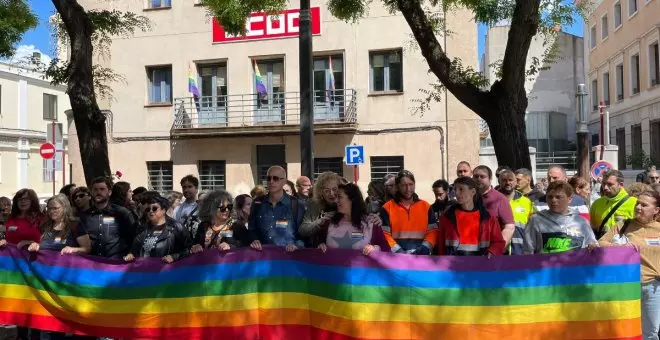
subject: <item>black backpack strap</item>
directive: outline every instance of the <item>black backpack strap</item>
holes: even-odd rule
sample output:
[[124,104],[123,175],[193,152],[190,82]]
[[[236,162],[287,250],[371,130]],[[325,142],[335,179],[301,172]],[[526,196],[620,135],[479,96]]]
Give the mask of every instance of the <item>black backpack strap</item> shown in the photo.
[[612,208],[605,217],[602,221],[599,227],[598,232],[601,237],[604,234],[603,229],[605,225],[618,209],[620,207],[631,197],[627,195],[622,199],[614,206]]
[[619,236],[621,237],[625,235],[625,233],[627,230],[631,220],[629,219],[627,219],[624,223],[619,232]]

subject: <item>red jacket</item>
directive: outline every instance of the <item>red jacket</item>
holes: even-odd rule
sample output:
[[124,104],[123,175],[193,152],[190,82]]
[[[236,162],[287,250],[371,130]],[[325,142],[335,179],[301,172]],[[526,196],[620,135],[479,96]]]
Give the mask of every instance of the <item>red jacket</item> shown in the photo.
[[480,203],[477,207],[479,224],[461,226],[461,230],[474,228],[478,228],[478,231],[472,229],[473,233],[465,233],[475,235],[474,240],[466,240],[466,235],[464,235],[462,244],[457,223],[457,212],[461,213],[459,204],[451,206],[440,218],[437,242],[438,255],[477,256],[481,256],[490,253],[494,255],[503,255],[505,244],[497,217],[488,211]]

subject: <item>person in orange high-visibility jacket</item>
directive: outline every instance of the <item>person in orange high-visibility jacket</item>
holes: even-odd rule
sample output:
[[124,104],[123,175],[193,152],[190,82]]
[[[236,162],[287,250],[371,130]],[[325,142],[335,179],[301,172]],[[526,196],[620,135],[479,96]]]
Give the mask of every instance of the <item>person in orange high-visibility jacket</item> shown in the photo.
[[438,230],[436,217],[429,203],[420,199],[415,193],[415,177],[410,171],[404,170],[397,174],[395,182],[397,189],[396,197],[386,202],[381,209],[380,213],[383,224],[382,229],[393,253],[405,253],[419,255],[430,255],[436,244]]

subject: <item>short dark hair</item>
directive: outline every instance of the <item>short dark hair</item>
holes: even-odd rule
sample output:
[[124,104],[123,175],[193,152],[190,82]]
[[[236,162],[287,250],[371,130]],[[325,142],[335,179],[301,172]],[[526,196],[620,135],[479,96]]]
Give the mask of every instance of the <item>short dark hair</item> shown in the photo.
[[604,172],[602,178],[603,180],[607,180],[609,178],[613,176],[616,176],[617,182],[620,183],[624,183],[624,176],[622,172],[618,170],[614,170],[612,169]]
[[498,177],[500,173],[505,170],[512,171],[512,169],[508,166],[500,166],[496,169],[495,173]]
[[76,187],[76,184],[72,183],[65,185],[60,189],[59,193],[67,196],[70,197],[73,189]]
[[493,173],[492,171],[488,166],[484,165],[479,165],[473,169],[473,173],[480,170],[485,171],[486,171],[489,178],[492,179],[493,175]]
[[148,191],[145,187],[141,186],[134,189],[133,190],[133,196],[135,196]]
[[546,191],[546,195],[552,192],[557,191],[563,191],[569,197],[573,195],[575,193],[573,187],[568,183],[564,181],[556,181],[549,184],[547,189]]
[[499,173],[498,178],[504,175],[509,175],[514,177],[515,179],[515,174],[512,170],[508,169],[503,169],[499,171]]
[[449,189],[449,184],[446,180],[442,179],[439,179],[434,182],[432,186],[433,189],[437,188],[441,188],[445,191],[448,191]]
[[168,210],[170,206],[170,203],[168,199],[164,197],[159,194],[156,194],[146,199],[145,204],[156,204],[160,205],[161,209],[164,210]]
[[473,178],[469,177],[459,177],[453,182],[454,186],[459,185],[463,185],[467,186],[471,189],[477,189],[477,183]]
[[395,183],[398,185],[404,177],[405,178],[409,178],[413,183],[417,182],[415,180],[414,174],[411,172],[407,170],[402,170],[396,174]]
[[199,186],[199,179],[193,175],[191,174],[185,176],[181,179],[180,184],[182,186],[187,182],[191,183],[195,188],[198,188]]
[[94,186],[96,184],[103,183],[107,185],[108,190],[111,190],[113,186],[113,182],[111,178],[106,176],[100,176],[93,179],[90,184],[90,188]]

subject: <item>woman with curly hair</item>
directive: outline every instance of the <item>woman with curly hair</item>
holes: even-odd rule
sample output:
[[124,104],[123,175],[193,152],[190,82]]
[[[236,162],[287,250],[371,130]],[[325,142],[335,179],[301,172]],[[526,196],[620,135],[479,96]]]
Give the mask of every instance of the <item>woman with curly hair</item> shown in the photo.
[[245,222],[235,221],[231,217],[234,206],[231,194],[223,190],[218,190],[210,193],[201,203],[199,210],[199,217],[201,221],[196,233],[194,240],[194,244],[191,249],[191,253],[198,253],[208,249],[218,249],[222,251],[250,245],[254,240],[250,239]]
[[28,251],[33,252],[37,252],[40,250],[47,250],[60,251],[62,255],[79,253],[88,254],[91,250],[91,242],[88,234],[84,230],[77,228],[77,221],[74,210],[71,206],[69,199],[65,194],[60,194],[50,198],[47,202],[47,211],[48,219],[42,226],[42,233],[40,242],[34,242],[29,245]]
[[304,215],[303,221],[299,228],[300,236],[306,239],[310,246],[316,247],[321,240],[313,240],[321,230],[322,226],[327,225],[328,223],[335,214],[337,209],[338,187],[341,182],[341,177],[333,172],[324,172],[318,176],[313,189],[313,197]]

